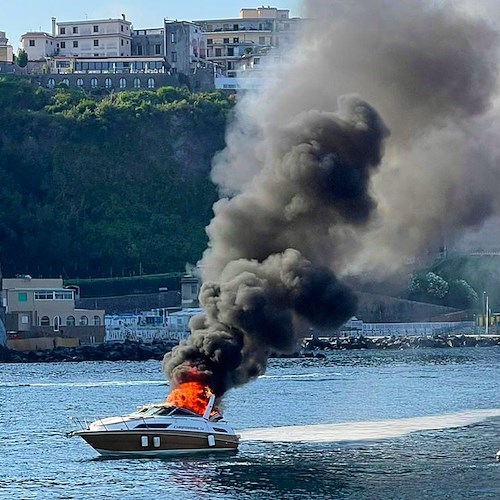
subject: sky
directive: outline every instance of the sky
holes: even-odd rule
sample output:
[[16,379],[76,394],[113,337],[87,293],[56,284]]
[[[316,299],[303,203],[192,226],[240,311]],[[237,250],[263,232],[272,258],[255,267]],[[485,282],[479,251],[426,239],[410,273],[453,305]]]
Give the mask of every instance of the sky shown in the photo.
[[16,49],[19,45],[19,39],[22,34],[28,31],[43,31],[51,33],[51,17],[56,17],[58,21],[75,21],[87,19],[120,18],[122,13],[131,21],[135,29],[160,27],[164,18],[184,20],[194,20],[238,17],[240,8],[253,8],[263,5],[281,8],[290,9],[291,16],[300,16],[300,0],[273,0],[270,4],[257,0],[242,0],[241,3],[234,0],[217,0],[213,1],[199,0],[88,0],[82,2],[76,2],[65,0],[22,0],[0,0],[0,31],[5,31],[11,45]]

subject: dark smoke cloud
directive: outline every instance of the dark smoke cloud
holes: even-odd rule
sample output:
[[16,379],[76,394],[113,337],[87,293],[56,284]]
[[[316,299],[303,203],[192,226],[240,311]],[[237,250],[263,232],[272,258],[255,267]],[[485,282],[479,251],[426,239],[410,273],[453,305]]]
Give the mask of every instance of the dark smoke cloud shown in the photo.
[[205,314],[194,319],[191,325],[192,335],[164,359],[164,370],[174,385],[191,380],[195,366],[219,397],[229,388],[263,373],[269,352],[290,352],[296,347],[296,322],[299,317],[319,328],[336,328],[354,314],[356,307],[355,295],[327,268],[319,265],[321,261],[330,261],[333,250],[327,228],[336,222],[356,226],[366,224],[376,205],[369,192],[371,174],[380,162],[383,142],[388,132],[378,114],[366,103],[354,95],[339,98],[337,113],[310,111],[300,115],[276,134],[279,139],[259,173],[245,191],[230,199],[223,199],[214,206],[215,215],[208,228],[210,243],[202,261],[202,273],[213,278],[203,284],[200,298]]
[[295,322],[297,315],[305,319],[311,324],[320,328],[337,327],[354,314],[356,307],[356,297],[347,286],[340,283],[329,269],[314,266],[296,250],[289,249],[281,253],[272,255],[263,261],[241,259],[230,262],[220,276],[219,283],[207,282],[203,285],[200,297],[205,313],[191,320],[192,335],[164,358],[163,367],[174,386],[194,379],[201,380],[212,388],[217,396],[221,396],[230,388],[244,383],[264,372],[270,352],[291,352],[296,347]]

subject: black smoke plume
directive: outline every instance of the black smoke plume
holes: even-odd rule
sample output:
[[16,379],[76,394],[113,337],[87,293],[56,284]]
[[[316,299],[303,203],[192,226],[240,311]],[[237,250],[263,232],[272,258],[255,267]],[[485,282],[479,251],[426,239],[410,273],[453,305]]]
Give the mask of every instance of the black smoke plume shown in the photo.
[[361,226],[367,223],[376,205],[370,194],[370,176],[381,160],[383,142],[388,132],[381,119],[372,107],[356,96],[343,96],[338,100],[338,112],[314,111],[300,114],[294,121],[275,133],[278,140],[269,151],[262,169],[245,190],[233,197],[220,200],[214,207],[215,215],[207,230],[210,238],[209,245],[201,263],[204,274],[215,278],[204,282],[199,296],[205,312],[191,321],[192,335],[164,358],[163,367],[173,386],[200,377],[219,396],[232,387],[242,384],[264,372],[270,352],[289,352],[294,350],[297,341],[296,326],[300,318],[319,328],[336,328],[352,316],[356,309],[356,296],[321,263],[330,261],[334,250],[328,232],[329,225],[339,224]]

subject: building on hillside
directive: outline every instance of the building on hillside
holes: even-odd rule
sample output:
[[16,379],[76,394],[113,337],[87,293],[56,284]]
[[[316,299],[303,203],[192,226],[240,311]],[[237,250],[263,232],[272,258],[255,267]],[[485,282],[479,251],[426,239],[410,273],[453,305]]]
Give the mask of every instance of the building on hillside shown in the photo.
[[0,31],[0,63],[9,63],[9,64],[13,62],[13,46],[8,43],[8,39],[5,32]]
[[147,29],[136,29],[132,31],[131,50],[131,55],[136,56],[165,56],[165,33],[164,28],[149,28]]
[[6,312],[5,326],[7,334],[7,346],[14,349],[24,350],[51,349],[58,346],[75,346],[81,344],[91,344],[102,343],[104,339],[104,310],[80,309],[75,308],[75,299],[78,295],[78,289],[73,287],[64,287],[62,279],[34,279],[28,275],[10,279],[2,279],[2,288],[1,293],[3,306]]
[[295,39],[301,18],[290,18],[289,9],[279,9],[272,7],[260,7],[253,9],[241,9],[239,18],[227,19],[219,19],[195,21],[203,29],[206,40],[207,60],[215,65],[217,69],[217,74],[224,80],[216,81],[216,88],[239,88],[238,82],[227,82],[226,79],[240,77],[240,70],[247,70],[262,63],[262,58],[266,56],[270,49],[287,49]]
[[29,61],[44,61],[48,58],[63,56],[76,58],[81,57],[102,57],[131,56],[131,41],[132,35],[131,22],[125,19],[125,15],[118,19],[110,19],[58,22],[52,17],[52,33],[38,32],[27,32],[21,36],[21,48],[27,52]]

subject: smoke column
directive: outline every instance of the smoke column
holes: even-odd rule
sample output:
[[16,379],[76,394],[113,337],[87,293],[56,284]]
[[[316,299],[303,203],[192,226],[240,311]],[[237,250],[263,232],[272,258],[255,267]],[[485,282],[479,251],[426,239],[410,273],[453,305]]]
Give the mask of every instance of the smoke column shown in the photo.
[[269,352],[291,352],[296,345],[295,323],[299,317],[318,327],[337,327],[353,315],[356,308],[356,296],[322,263],[330,260],[333,250],[328,233],[329,226],[338,223],[360,227],[368,221],[376,204],[369,193],[370,175],[380,163],[383,141],[388,132],[375,110],[356,96],[344,96],[338,100],[338,112],[312,110],[300,114],[290,123],[275,132],[276,142],[271,144],[266,160],[246,189],[232,198],[223,198],[214,205],[214,218],[207,229],[211,242],[202,260],[202,271],[216,279],[205,280],[199,297],[206,314],[191,320],[191,336],[164,358],[164,369],[174,385],[200,378],[219,396],[233,386],[242,384],[264,372]]
[[214,160],[212,176],[223,197],[214,207],[214,217],[207,229],[210,244],[200,263],[204,282],[200,298],[206,314],[192,319],[192,336],[164,358],[164,371],[174,387],[200,373],[219,397],[227,390],[263,373],[269,352],[293,350],[296,339],[296,323],[301,318],[318,327],[338,326],[355,312],[355,295],[333,275],[360,275],[368,271],[382,274],[398,268],[405,256],[414,255],[440,240],[444,226],[449,238],[457,237],[467,228],[479,226],[490,216],[499,212],[497,132],[500,124],[498,111],[493,104],[497,89],[497,33],[486,24],[444,4],[437,6],[418,0],[310,0],[304,2],[305,30],[284,67],[279,70],[261,91],[240,98],[226,137],[226,147]]

